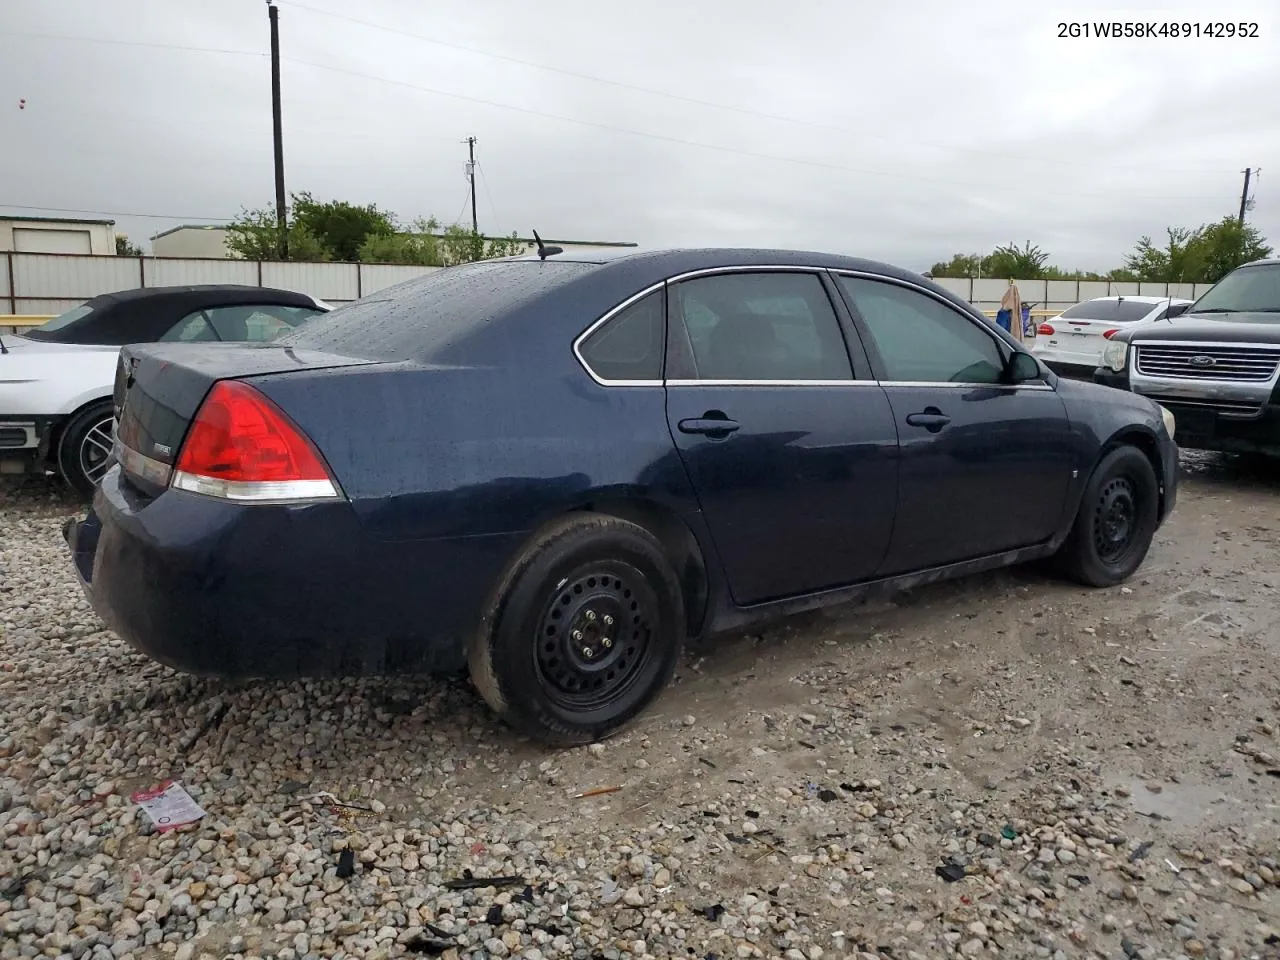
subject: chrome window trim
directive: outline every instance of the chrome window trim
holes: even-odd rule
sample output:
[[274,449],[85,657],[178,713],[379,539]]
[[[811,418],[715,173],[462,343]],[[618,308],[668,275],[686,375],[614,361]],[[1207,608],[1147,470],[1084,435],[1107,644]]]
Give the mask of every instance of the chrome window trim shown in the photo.
[[745,379],[741,380],[729,379],[704,380],[700,379],[671,379],[664,382],[667,387],[731,387],[750,386],[761,387],[780,386],[795,387],[799,386],[826,387],[856,387],[879,386],[878,382],[874,380],[843,379],[839,380],[802,380],[794,379],[760,380]]
[[701,276],[728,273],[783,271],[802,273],[821,274],[828,272],[826,268],[804,265],[741,265],[701,268],[672,276],[643,289],[612,308],[589,326],[574,339],[572,346],[573,352],[580,365],[597,384],[608,387],[642,387],[665,386],[664,380],[611,380],[598,376],[582,356],[581,345],[594,331],[638,300],[668,285]]
[[[576,337],[572,344],[572,350],[579,364],[596,384],[606,387],[736,387],[741,386],[900,387],[940,387],[969,389],[980,388],[1009,390],[1022,389],[1053,392],[1054,387],[1040,381],[1012,384],[968,382],[882,381],[876,379],[820,380],[704,380],[684,379],[612,380],[598,376],[582,356],[581,345],[596,330],[637,301],[672,284],[702,276],[732,273],[781,271],[822,275],[849,276],[893,283],[925,294],[977,325],[977,318],[965,315],[955,304],[933,291],[914,282],[871,272],[844,268],[831,268],[808,265],[767,265],[738,265],[702,268],[674,275],[640,290],[610,309]],[[988,331],[988,335],[999,343],[1001,338]],[[984,318],[982,325],[986,329],[991,326]]]
[[639,291],[612,308],[595,321],[576,337],[572,344],[572,350],[579,364],[597,384],[606,387],[662,387],[664,383],[663,379],[634,380],[613,380],[598,376],[582,355],[581,346],[595,331],[621,312],[648,295],[665,288],[667,281],[663,280]]

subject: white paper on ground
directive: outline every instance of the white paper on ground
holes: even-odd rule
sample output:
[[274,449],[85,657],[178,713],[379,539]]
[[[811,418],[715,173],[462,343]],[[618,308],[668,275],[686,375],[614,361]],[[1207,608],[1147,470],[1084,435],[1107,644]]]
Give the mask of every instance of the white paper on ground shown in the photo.
[[162,832],[195,822],[206,816],[206,812],[197,804],[180,783],[170,780],[151,790],[137,791],[130,798],[145,811],[158,830]]

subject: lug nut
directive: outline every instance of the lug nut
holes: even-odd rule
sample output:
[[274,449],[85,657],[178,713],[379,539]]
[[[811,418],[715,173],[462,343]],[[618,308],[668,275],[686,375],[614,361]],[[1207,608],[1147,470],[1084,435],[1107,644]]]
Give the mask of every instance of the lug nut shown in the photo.
[[611,648],[613,644],[613,640],[608,637],[603,637],[601,641],[603,647],[607,649]]
[[614,618],[610,615],[606,614],[603,619],[604,625],[611,626],[614,622]]
[[589,647],[582,647],[582,653],[583,657],[590,660],[593,656],[593,650]]
[[581,642],[583,638],[583,634],[581,630],[574,629],[571,635],[572,639],[576,642]]
[[588,609],[585,614],[586,618],[589,622],[593,622],[597,619],[597,615],[594,610]]

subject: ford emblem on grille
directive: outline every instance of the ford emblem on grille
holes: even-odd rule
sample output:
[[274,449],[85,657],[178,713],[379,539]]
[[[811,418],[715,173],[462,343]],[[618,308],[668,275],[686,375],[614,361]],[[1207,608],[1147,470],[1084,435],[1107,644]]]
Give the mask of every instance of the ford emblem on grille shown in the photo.
[[1189,363],[1194,366],[1199,367],[1208,367],[1216,364],[1215,358],[1207,355],[1198,355],[1190,358]]

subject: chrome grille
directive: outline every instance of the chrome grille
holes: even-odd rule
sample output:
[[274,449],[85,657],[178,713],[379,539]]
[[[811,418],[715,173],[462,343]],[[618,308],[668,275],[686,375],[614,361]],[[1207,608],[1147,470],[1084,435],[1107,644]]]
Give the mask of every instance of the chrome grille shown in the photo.
[[1155,377],[1216,381],[1265,382],[1271,380],[1280,364],[1280,347],[1214,346],[1192,344],[1180,345],[1140,345],[1136,346],[1135,368],[1139,374]]

